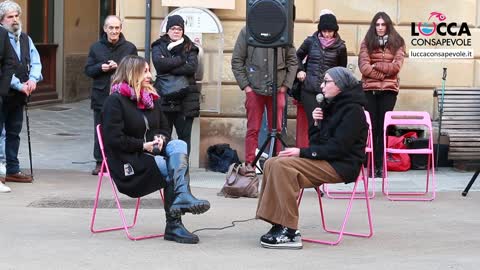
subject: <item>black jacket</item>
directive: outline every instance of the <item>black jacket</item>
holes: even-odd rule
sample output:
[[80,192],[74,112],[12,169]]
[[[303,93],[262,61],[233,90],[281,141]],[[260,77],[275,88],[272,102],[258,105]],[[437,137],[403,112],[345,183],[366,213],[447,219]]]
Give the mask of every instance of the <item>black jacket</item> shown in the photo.
[[[188,37],[184,34],[184,42],[170,51],[166,48],[171,41],[167,35],[164,35],[152,43],[152,59],[157,75],[164,74],[181,75],[186,76],[189,82],[188,92],[185,97],[165,99],[167,98],[162,98],[162,107],[165,112],[183,112],[184,115],[188,117],[198,117],[200,110],[200,92],[194,77],[198,64],[198,54],[199,50]],[[184,45],[191,42],[192,46],[188,52],[186,50]]]
[[[155,134],[163,134],[167,139],[164,143],[163,150],[168,142],[170,131],[165,117],[161,110],[158,100],[154,103],[154,109],[150,110],[141,110],[136,107],[136,103],[126,97],[122,96],[116,92],[106,99],[102,112],[102,125],[103,139],[107,161],[110,171],[119,191],[131,197],[138,197],[143,196],[158,190],[165,186],[165,181],[161,175],[153,156],[143,151],[144,135],[146,130],[146,126],[143,115],[148,119],[149,130],[145,133],[147,141],[152,141]],[[126,175],[125,168],[129,163],[134,173],[131,175]]]
[[308,148],[302,148],[300,152],[300,157],[322,160],[326,160],[347,183],[355,181],[359,173],[365,157],[365,150],[368,128],[363,107],[366,105],[367,101],[360,83],[351,89],[341,92],[328,103],[323,106],[324,119],[320,123],[321,128],[312,125],[309,130],[309,136],[310,140]]
[[17,58],[12,46],[11,46],[7,30],[0,26],[0,96],[7,96],[10,89],[11,80],[16,64],[18,58]]
[[[304,85],[303,90],[316,93],[320,91],[320,86],[323,81],[325,72],[330,68],[338,66],[347,67],[347,53],[345,43],[337,33],[336,41],[329,48],[322,48],[321,44],[318,37],[318,32],[316,32],[311,36],[307,37],[297,51],[298,65],[298,71],[304,71],[307,73]],[[308,56],[307,60],[304,65],[302,61]]]
[[118,65],[124,57],[128,55],[137,55],[137,49],[134,44],[126,40],[122,33],[117,43],[113,44],[108,41],[106,33],[103,33],[99,41],[95,42],[90,48],[86,65],[84,69],[85,74],[93,79],[91,98],[91,108],[95,110],[101,110],[104,102],[110,91],[110,80],[115,71],[114,69],[107,72],[103,72],[100,66],[110,60],[114,60]]

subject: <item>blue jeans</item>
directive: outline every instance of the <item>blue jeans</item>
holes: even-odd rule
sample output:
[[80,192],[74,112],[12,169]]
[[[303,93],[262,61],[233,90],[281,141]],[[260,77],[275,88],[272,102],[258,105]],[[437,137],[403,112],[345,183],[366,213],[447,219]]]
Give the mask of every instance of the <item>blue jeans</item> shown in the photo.
[[18,153],[20,144],[20,133],[22,129],[23,118],[24,100],[24,96],[20,96],[23,94],[17,93],[12,96],[6,96],[2,97],[3,102],[0,107],[1,111],[0,123],[0,127],[4,127],[6,132],[5,141],[6,172],[8,174],[13,174],[18,173],[20,169],[18,157]]
[[187,145],[184,141],[180,140],[172,140],[167,144],[166,148],[166,157],[159,155],[155,156],[155,160],[160,171],[162,176],[164,177],[167,182],[168,182],[172,181],[168,174],[168,170],[166,160],[169,156],[180,153],[183,154],[187,154]]

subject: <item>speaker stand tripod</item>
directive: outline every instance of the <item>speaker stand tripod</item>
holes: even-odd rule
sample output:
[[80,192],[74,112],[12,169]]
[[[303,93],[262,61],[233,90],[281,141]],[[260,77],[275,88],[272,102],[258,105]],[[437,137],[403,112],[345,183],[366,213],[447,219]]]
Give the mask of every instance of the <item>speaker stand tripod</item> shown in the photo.
[[480,172],[480,169],[477,169],[476,171],[469,182],[465,189],[462,193],[462,196],[466,196],[469,190],[475,181],[478,176]]
[[[277,53],[278,47],[274,47],[273,59],[272,90],[272,127],[267,137],[263,143],[260,149],[251,165],[255,167],[262,154],[270,142],[269,157],[272,157],[276,155],[276,140],[278,140],[282,143],[285,148],[287,145],[284,141],[281,136],[281,131],[277,130]],[[261,171],[263,172],[262,168],[256,167]]]

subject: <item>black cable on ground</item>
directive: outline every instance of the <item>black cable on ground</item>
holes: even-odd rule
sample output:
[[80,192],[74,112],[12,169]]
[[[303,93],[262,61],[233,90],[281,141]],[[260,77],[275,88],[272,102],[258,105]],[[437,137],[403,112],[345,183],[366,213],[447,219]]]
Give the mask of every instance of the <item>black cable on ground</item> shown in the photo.
[[255,218],[249,218],[251,219],[239,220],[235,220],[230,223],[233,225],[224,226],[226,227],[210,228],[203,228],[195,230],[191,233],[195,233],[200,231],[211,230],[223,230],[229,228],[231,228],[235,226],[235,223],[239,223],[251,221],[257,219]]
[[95,160],[91,160],[89,161],[72,161],[72,164],[85,164],[97,162]]

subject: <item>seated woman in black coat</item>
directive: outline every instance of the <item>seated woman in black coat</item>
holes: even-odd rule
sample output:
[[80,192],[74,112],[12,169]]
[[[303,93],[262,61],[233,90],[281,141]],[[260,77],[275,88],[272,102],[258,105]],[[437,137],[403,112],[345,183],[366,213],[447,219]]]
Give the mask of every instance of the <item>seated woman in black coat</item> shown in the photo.
[[170,131],[166,119],[161,110],[159,97],[155,89],[151,84],[151,75],[148,63],[144,58],[136,56],[127,56],[121,62],[112,78],[111,94],[105,102],[102,113],[102,128],[106,155],[110,171],[119,191],[131,197],[140,197],[164,188],[165,198],[166,226],[164,239],[181,243],[198,243],[199,237],[189,232],[182,223],[181,216],[187,212],[198,214],[206,212],[211,206],[207,200],[198,200],[190,193],[189,182],[187,146],[185,142],[178,140],[169,141]]

